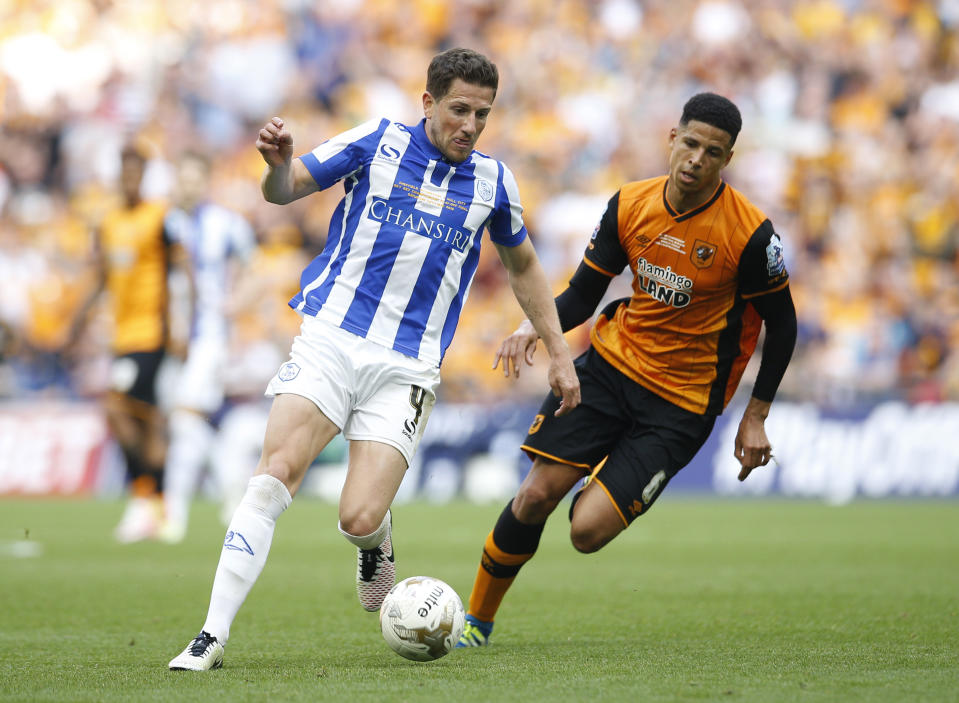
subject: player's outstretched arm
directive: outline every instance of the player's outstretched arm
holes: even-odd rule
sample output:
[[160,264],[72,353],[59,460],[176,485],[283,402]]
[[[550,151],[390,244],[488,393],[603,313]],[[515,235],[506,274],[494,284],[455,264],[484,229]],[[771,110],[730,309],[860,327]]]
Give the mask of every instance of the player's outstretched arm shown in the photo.
[[[582,263],[571,278],[567,289],[555,298],[561,329],[564,333],[578,326],[589,319],[605,294],[611,281],[610,277]],[[516,330],[501,344],[494,361],[493,368],[497,367],[501,359],[504,361],[503,370],[505,377],[510,375],[510,360],[516,376],[519,376],[521,365],[518,360],[524,359],[528,365],[532,365],[538,334],[530,321],[525,319]]]
[[735,454],[742,467],[738,478],[742,482],[755,467],[767,464],[772,455],[771,445],[766,435],[764,423],[779,385],[784,375],[794,349],[797,332],[797,323],[795,309],[788,286],[781,290],[752,299],[751,303],[763,319],[766,331],[760,366],[750,399],[738,430],[735,445]]
[[285,127],[283,119],[275,116],[260,129],[256,142],[256,146],[267,166],[261,180],[261,189],[266,200],[273,203],[286,204],[318,190],[316,183],[301,160],[293,160],[293,136]]
[[[545,274],[530,241],[526,239],[520,245],[513,247],[497,245],[497,250],[509,274],[510,284],[516,298],[538,336],[542,339],[550,357],[548,380],[554,394],[563,399],[555,415],[560,416],[572,410],[580,401],[580,390],[578,377],[573,366],[571,354],[561,329],[555,303],[549,288]],[[521,332],[523,325],[503,344],[507,344],[517,333],[521,335],[505,348],[501,346],[497,358],[512,366],[517,375],[521,358],[525,358],[528,364],[532,361],[531,345],[535,348],[535,338]],[[509,367],[503,370],[509,376]]]

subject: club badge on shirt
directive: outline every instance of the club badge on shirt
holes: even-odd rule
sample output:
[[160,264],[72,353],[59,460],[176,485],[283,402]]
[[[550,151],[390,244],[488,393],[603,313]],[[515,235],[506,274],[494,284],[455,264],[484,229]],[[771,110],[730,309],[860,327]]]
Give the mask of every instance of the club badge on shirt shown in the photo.
[[293,362],[286,362],[280,369],[277,375],[280,381],[289,381],[295,378],[300,371],[299,365]]

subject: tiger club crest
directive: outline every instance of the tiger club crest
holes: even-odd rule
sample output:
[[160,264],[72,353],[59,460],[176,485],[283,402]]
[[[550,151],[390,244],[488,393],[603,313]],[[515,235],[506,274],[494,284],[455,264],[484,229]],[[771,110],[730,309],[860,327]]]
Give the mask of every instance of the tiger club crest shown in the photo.
[[696,239],[690,255],[690,259],[695,266],[700,269],[705,269],[712,265],[716,252],[716,246],[703,240]]

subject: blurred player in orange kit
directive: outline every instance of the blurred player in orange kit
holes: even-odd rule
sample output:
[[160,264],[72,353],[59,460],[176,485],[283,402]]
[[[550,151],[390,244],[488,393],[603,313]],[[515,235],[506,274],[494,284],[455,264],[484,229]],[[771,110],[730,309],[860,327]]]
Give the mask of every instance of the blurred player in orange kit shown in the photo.
[[164,226],[167,207],[164,202],[142,199],[141,186],[148,156],[143,145],[130,142],[122,149],[120,184],[122,203],[106,214],[99,228],[97,265],[100,284],[78,313],[67,347],[80,334],[95,303],[102,293],[106,293],[113,324],[110,348],[113,355],[109,388],[102,400],[108,425],[125,458],[131,496],[123,516],[114,533],[117,540],[126,543],[156,537],[163,521],[162,488],[167,443],[164,417],[158,405],[156,381],[169,341],[168,276],[171,264],[189,267],[185,252],[168,238]]

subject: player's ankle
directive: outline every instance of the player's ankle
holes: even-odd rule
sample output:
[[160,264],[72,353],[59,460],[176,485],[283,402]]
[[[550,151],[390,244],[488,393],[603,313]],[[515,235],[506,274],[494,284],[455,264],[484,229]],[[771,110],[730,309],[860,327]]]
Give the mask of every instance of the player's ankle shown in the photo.
[[484,621],[471,614],[467,614],[465,617],[466,621],[470,623],[481,631],[488,637],[493,629],[494,621]]

